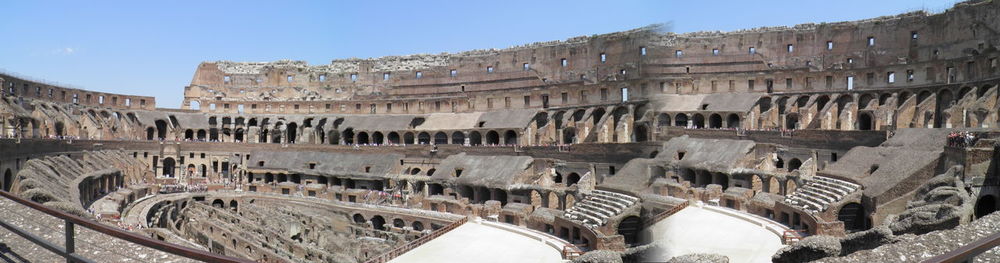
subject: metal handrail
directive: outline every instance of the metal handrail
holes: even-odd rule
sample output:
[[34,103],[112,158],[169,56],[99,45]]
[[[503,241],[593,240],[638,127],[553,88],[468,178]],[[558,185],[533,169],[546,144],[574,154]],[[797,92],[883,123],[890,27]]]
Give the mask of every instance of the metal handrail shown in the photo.
[[923,261],[925,263],[947,263],[970,262],[974,257],[1000,245],[1000,232],[998,232],[960,247],[947,253],[930,258]]
[[35,202],[18,197],[6,191],[0,191],[0,196],[16,202],[20,204],[65,221],[66,226],[65,239],[65,248],[60,247],[32,234],[0,220],[1,226],[50,251],[66,258],[67,262],[95,262],[75,253],[75,225],[79,225],[100,233],[140,245],[185,258],[208,262],[253,262],[249,260],[222,255],[165,242],[115,228],[59,210],[51,208]]

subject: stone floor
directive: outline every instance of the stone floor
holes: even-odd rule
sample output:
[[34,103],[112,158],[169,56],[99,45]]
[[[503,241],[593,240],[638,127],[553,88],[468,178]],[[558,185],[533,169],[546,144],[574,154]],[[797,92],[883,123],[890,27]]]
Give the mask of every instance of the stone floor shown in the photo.
[[[98,262],[195,262],[156,250],[104,235],[83,227],[77,226],[76,245],[77,252],[85,257]],[[0,219],[21,229],[32,233],[60,246],[64,245],[64,221],[29,208],[4,198],[0,198]],[[0,262],[65,262],[62,258],[4,228],[0,228]]]
[[778,236],[760,226],[741,219],[692,205],[661,221],[651,226],[644,235],[650,235],[651,240],[660,244],[659,248],[648,253],[646,261],[655,262],[664,262],[675,256],[698,253],[709,253],[727,256],[732,263],[747,262],[771,262],[771,256],[779,249],[784,246]]
[[390,261],[394,263],[425,262],[446,263],[462,263],[469,262],[490,263],[517,262],[522,263],[563,262],[560,251],[539,241],[520,234],[476,223],[471,221]]

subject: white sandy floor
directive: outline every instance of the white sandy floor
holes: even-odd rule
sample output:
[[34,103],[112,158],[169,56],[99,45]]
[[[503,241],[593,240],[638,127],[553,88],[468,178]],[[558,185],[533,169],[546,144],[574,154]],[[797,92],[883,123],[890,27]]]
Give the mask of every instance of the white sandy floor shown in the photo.
[[698,253],[712,253],[728,256],[731,262],[735,263],[744,262],[771,262],[771,256],[779,249],[784,246],[778,236],[758,225],[730,216],[692,205],[665,219],[651,226],[645,234],[651,234],[653,242],[657,242],[661,244],[659,251],[652,251],[644,261],[655,262],[664,262],[675,256]]
[[526,263],[539,262],[562,262],[560,251],[537,240],[523,235],[484,225],[468,222],[439,237],[424,244],[390,261],[394,263],[425,262],[443,263],[492,262],[522,262]]

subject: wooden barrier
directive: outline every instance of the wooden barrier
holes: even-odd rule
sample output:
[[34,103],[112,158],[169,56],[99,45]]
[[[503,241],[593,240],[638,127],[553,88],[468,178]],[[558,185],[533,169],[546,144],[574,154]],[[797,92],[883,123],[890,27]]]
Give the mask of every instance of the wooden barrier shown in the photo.
[[456,221],[443,228],[434,231],[430,234],[420,237],[412,241],[381,254],[366,261],[366,263],[385,263],[399,256],[408,252],[413,249],[430,241],[462,225],[468,221],[468,217],[464,217]]
[[649,219],[643,222],[643,228],[646,228],[676,213],[685,208],[689,206],[689,202],[684,202],[680,204]]

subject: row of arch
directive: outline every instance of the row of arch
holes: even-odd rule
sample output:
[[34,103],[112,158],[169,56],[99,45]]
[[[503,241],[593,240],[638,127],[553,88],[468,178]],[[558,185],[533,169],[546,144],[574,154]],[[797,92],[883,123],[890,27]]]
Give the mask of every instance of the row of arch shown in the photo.
[[[388,229],[385,226],[387,221],[384,216],[378,215],[373,215],[370,219],[366,219],[365,216],[359,213],[357,213],[352,216],[353,223],[362,224],[370,223],[373,229],[384,231]],[[398,228],[403,228],[409,226],[415,231],[423,231],[425,227],[423,222],[415,220],[408,224],[403,219],[399,218],[394,218],[392,221],[392,226]]]
[[741,128],[741,117],[735,113],[731,113],[724,115],[727,117],[723,118],[723,114],[717,113],[710,113],[706,123],[706,119],[702,113],[694,113],[690,115],[687,113],[677,113],[672,115],[666,112],[658,114],[657,120],[657,127],[663,127],[672,126],[698,128],[710,128],[714,129],[725,128]]
[[492,130],[486,131],[484,135],[481,131],[454,131],[450,133],[444,131],[432,132],[398,132],[394,131],[386,133],[379,131],[370,132],[368,131],[361,131],[355,132],[353,129],[349,128],[342,132],[331,131],[328,138],[330,144],[340,144],[339,138],[343,138],[343,144],[454,144],[485,145],[514,145],[519,144],[517,131],[512,130],[500,131]]

